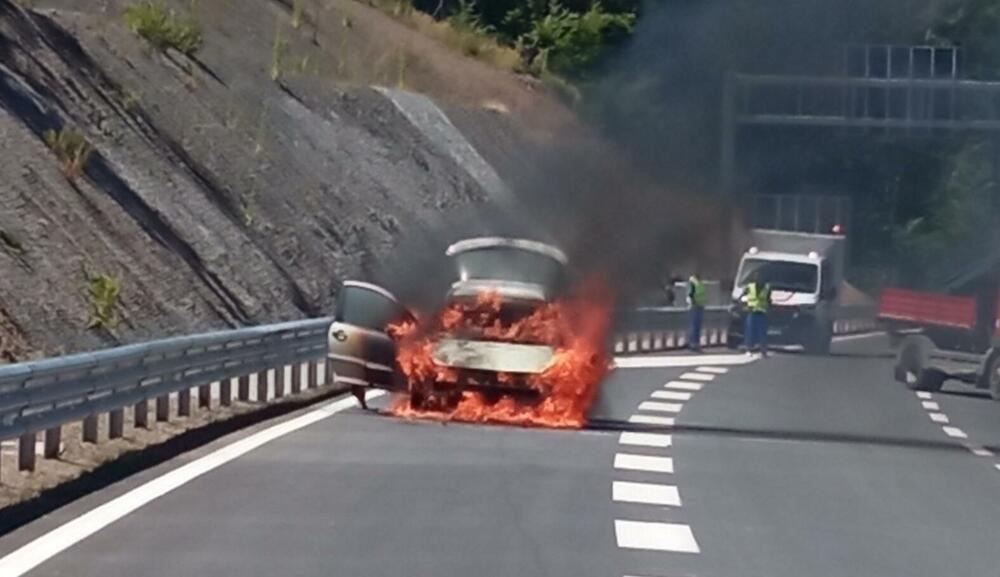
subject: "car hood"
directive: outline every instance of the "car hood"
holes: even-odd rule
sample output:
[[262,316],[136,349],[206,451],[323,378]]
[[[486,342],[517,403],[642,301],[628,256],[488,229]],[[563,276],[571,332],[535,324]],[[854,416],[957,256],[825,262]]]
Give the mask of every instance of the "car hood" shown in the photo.
[[432,355],[434,362],[440,365],[454,368],[498,372],[535,374],[543,372],[550,364],[554,355],[554,348],[543,345],[533,345],[488,341],[452,339],[443,339],[435,342]]

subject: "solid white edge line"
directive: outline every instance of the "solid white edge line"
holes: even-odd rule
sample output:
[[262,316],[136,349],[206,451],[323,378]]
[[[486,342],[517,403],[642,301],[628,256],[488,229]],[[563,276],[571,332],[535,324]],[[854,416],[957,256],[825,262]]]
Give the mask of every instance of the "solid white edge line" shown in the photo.
[[[58,554],[143,506],[179,487],[267,443],[315,423],[356,405],[356,400],[351,396],[333,402],[295,418],[275,425],[229,444],[147,482],[110,501],[99,506],[37,538],[0,559],[0,574],[4,577],[19,577]],[[383,391],[369,391],[366,398],[375,398],[382,395]]]
[[678,489],[673,485],[619,481],[613,481],[612,488],[612,500],[616,502],[645,504],[652,505],[681,507],[681,501]]
[[941,429],[950,437],[964,439],[969,437],[964,431],[957,427],[951,426],[945,426]]
[[615,368],[656,368],[679,367],[694,367],[710,365],[742,365],[751,363],[759,359],[757,357],[740,354],[710,354],[706,355],[695,355],[679,356],[675,355],[665,356],[625,356],[615,357],[614,362]]
[[882,336],[886,334],[884,331],[875,331],[871,332],[848,335],[841,335],[833,336],[831,340],[834,342],[841,342],[854,340],[867,339],[878,336]]

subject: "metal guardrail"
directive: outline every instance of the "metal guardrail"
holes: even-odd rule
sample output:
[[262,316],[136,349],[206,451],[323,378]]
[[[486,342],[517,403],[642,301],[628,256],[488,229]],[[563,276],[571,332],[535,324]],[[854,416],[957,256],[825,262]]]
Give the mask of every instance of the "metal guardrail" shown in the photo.
[[191,414],[191,389],[198,387],[198,406],[207,407],[211,402],[211,383],[219,382],[220,405],[232,404],[232,379],[238,379],[237,398],[245,401],[250,399],[250,374],[263,374],[265,379],[258,378],[257,400],[268,400],[266,372],[277,367],[274,392],[276,398],[284,395],[284,367],[292,366],[291,393],[301,389],[301,363],[310,363],[305,387],[317,387],[320,378],[315,363],[321,362],[325,374],[327,331],[332,318],[299,321],[167,339],[105,350],[0,367],[0,440],[20,438],[19,469],[34,469],[36,433],[46,431],[44,456],[58,456],[62,425],[82,419],[84,442],[97,442],[98,414],[109,412],[109,439],[122,436],[124,408],[134,406],[136,427],[148,427],[148,400],[156,399],[156,420],[165,421],[169,416],[171,394],[177,394],[178,413],[183,416]]
[[[632,311],[624,317],[612,344],[615,354],[663,351],[686,347],[689,316],[688,309],[681,307],[643,307]],[[833,335],[843,335],[878,330],[877,307],[873,305],[838,306],[833,323]],[[701,346],[715,346],[727,344],[730,318],[729,306],[706,307],[703,319]]]

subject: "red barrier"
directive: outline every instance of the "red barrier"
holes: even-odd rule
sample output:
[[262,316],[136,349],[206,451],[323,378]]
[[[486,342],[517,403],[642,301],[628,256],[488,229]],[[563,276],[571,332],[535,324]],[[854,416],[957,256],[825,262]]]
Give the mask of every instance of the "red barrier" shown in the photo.
[[[883,289],[880,297],[879,318],[908,321],[925,324],[953,327],[971,330],[975,324],[976,307],[974,298],[912,291],[894,288]],[[998,334],[1000,334],[1000,327],[997,327]]]

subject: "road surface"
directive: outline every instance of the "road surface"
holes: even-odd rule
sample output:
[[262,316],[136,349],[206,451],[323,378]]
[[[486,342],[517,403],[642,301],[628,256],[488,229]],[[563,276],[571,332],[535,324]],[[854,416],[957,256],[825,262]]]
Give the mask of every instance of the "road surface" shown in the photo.
[[[837,344],[838,355],[827,359],[787,353],[752,362],[726,355],[642,357],[611,374],[591,415],[592,426],[583,431],[554,431],[405,421],[347,408],[223,462],[129,512],[120,504],[162,477],[263,431],[273,423],[237,435],[126,480],[0,538],[0,574],[39,577],[141,577],[520,576],[877,577],[987,576],[1000,574],[1000,468],[1000,405],[959,385],[923,398],[890,380],[890,360],[876,355],[885,347],[879,338],[857,338]],[[106,517],[79,517],[110,501]],[[47,560],[24,565],[24,550]]]

